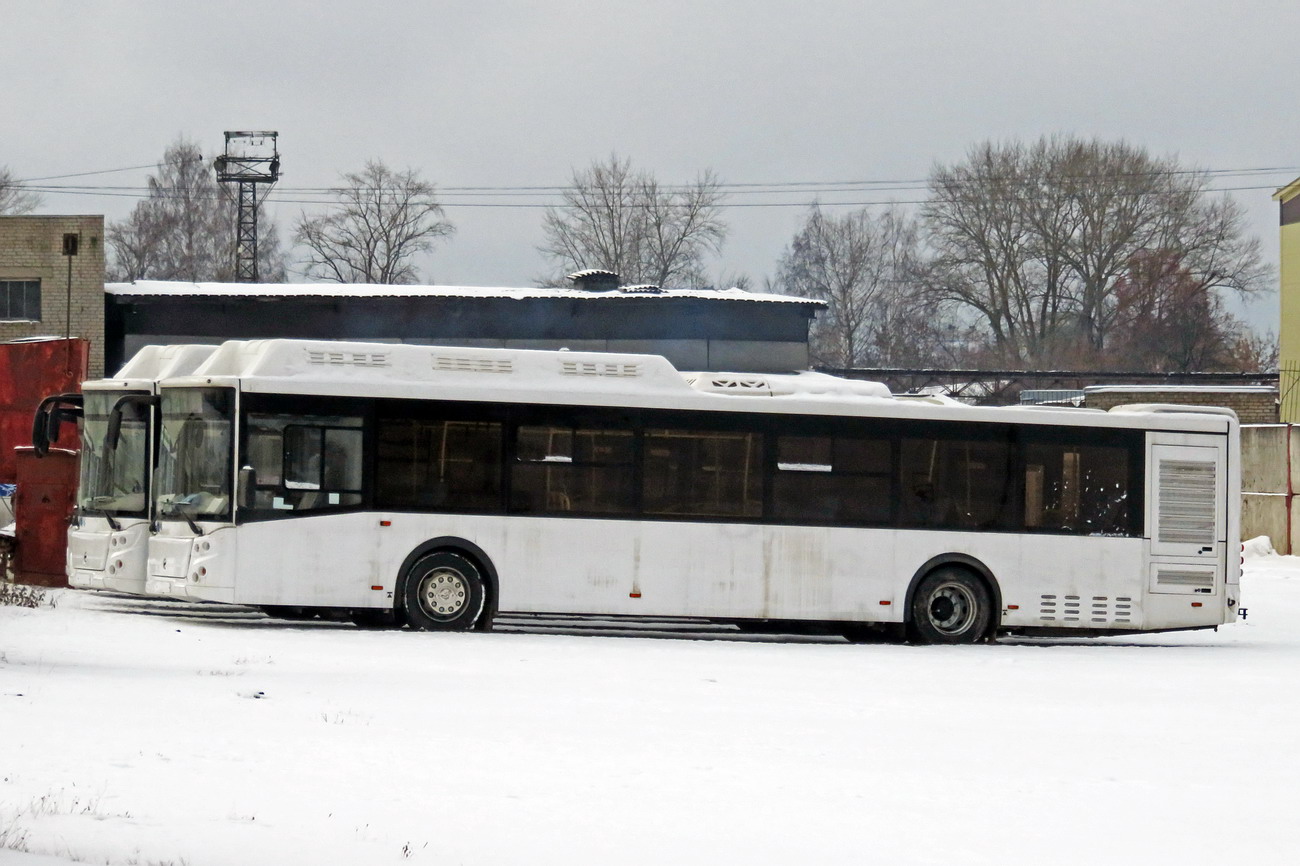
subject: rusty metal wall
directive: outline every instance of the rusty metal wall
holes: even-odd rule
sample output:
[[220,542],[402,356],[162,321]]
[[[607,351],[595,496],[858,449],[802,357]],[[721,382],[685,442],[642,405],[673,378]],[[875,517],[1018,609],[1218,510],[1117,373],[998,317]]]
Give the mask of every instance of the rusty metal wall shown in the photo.
[[[79,391],[88,369],[89,343],[82,339],[59,339],[0,343],[0,483],[14,483],[17,479],[14,447],[30,445],[34,412],[41,400],[52,394]],[[58,447],[76,451],[80,447],[76,425],[65,425],[57,443]]]
[[31,446],[15,450],[18,488],[14,498],[14,507],[16,522],[15,581],[22,584],[63,588],[68,585],[65,567],[68,523],[75,501],[79,456],[75,451],[52,448],[44,458],[38,458]]

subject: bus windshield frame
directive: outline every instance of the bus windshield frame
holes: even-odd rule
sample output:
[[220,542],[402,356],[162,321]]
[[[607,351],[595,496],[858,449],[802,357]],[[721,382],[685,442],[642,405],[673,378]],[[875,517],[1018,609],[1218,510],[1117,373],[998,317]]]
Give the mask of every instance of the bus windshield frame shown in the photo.
[[227,387],[177,387],[161,389],[160,398],[159,454],[156,481],[155,512],[158,519],[191,522],[195,520],[230,521],[232,513],[234,477],[233,464],[235,403],[234,389]]
[[121,432],[115,448],[106,443],[110,415],[119,398],[131,395],[148,395],[147,391],[122,389],[88,390],[84,392],[81,444],[82,453],[78,486],[77,505],[82,513],[127,518],[144,518],[148,515],[151,465],[150,455],[151,423],[149,406],[141,404],[123,405]]

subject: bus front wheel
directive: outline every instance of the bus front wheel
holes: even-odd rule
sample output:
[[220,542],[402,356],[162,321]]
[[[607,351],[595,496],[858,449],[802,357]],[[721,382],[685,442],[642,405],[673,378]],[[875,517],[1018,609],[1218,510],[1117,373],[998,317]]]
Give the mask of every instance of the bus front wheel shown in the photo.
[[412,566],[405,582],[403,597],[407,620],[413,629],[433,631],[463,631],[472,629],[485,610],[486,594],[485,582],[478,568],[466,557],[450,551],[439,551],[423,557]]
[[918,584],[911,604],[909,627],[910,637],[918,642],[932,644],[953,644],[974,643],[983,640],[989,632],[993,612],[990,592],[983,581],[968,571],[957,568],[940,568],[927,575]]

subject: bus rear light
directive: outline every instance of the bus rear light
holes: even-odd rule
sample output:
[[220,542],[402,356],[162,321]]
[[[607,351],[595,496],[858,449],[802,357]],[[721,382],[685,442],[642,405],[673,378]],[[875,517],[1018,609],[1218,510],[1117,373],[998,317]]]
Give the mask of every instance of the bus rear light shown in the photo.
[[123,561],[119,560],[115,562],[116,568],[121,569],[123,566]]
[[198,574],[201,576],[205,576],[206,574],[206,568],[201,566],[198,570]]

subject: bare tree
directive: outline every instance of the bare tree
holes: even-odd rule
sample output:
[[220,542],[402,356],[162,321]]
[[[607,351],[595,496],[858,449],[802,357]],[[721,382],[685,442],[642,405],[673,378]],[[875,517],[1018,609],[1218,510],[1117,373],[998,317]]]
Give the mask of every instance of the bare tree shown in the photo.
[[936,252],[933,287],[938,297],[962,304],[980,316],[1003,364],[1103,363],[1119,310],[1117,290],[1136,257],[1153,254],[1176,261],[1187,278],[1208,293],[1251,293],[1263,287],[1267,271],[1260,258],[1258,240],[1245,236],[1243,211],[1230,199],[1211,196],[1205,173],[1183,168],[1175,159],[1151,157],[1145,150],[1125,143],[1057,137],[1041,139],[1033,145],[984,143],[972,149],[963,163],[933,169],[930,198],[923,210],[928,242]]
[[[148,179],[148,193],[126,219],[109,224],[105,238],[113,256],[108,271],[109,280],[126,281],[146,279],[231,282],[235,277],[235,227],[237,206],[230,195],[219,186],[197,143],[181,138],[167,148],[155,174]],[[259,220],[259,274],[264,282],[283,281],[286,273],[277,224],[265,218]]]
[[574,171],[571,186],[564,191],[564,206],[548,209],[543,224],[546,241],[538,250],[564,272],[596,267],[616,271],[625,283],[700,284],[706,282],[704,262],[705,254],[719,252],[728,230],[720,215],[724,195],[715,174],[705,170],[693,184],[678,188],[662,186],[649,172],[634,172],[630,161],[612,154],[606,162],[593,162],[588,168]]
[[1116,285],[1116,307],[1108,354],[1129,368],[1165,372],[1181,372],[1199,370],[1238,370],[1255,372],[1276,367],[1276,338],[1257,335],[1225,309],[1224,300],[1191,271],[1176,253],[1144,253],[1131,260],[1127,273]]
[[0,215],[16,215],[29,213],[39,207],[43,199],[39,194],[24,188],[23,184],[14,177],[12,171],[6,166],[0,166]]
[[312,218],[303,213],[295,226],[295,242],[307,248],[306,270],[310,277],[341,283],[410,284],[420,277],[412,260],[415,255],[432,251],[435,242],[454,233],[454,225],[444,218],[444,210],[437,202],[435,185],[421,179],[412,168],[398,173],[379,161],[368,161],[363,172],[343,174],[343,185],[332,190],[337,202],[329,212]]
[[947,329],[941,315],[919,298],[923,287],[917,222],[894,206],[874,215],[865,208],[839,216],[829,215],[815,204],[779,263],[774,289],[827,302],[829,308],[813,322],[812,351],[817,362],[836,367],[925,363],[933,358]]

